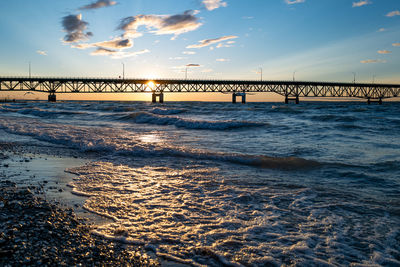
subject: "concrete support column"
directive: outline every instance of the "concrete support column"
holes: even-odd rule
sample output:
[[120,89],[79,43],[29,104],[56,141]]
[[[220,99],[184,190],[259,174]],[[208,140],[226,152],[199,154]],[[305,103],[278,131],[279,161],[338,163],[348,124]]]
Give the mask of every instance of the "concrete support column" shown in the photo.
[[48,102],[56,102],[56,95],[53,93],[52,93],[48,95]]
[[159,103],[163,103],[164,101],[164,95],[161,91],[160,93],[153,92],[152,95],[152,103],[156,103],[157,101],[157,96],[159,99]]
[[286,95],[285,98],[285,104],[289,104],[290,101],[294,101],[296,103],[294,104],[299,104],[299,96],[297,95],[296,97],[290,98],[288,98],[290,97]]
[[244,93],[242,93],[242,104],[245,104],[246,102],[246,94]]
[[236,93],[233,93],[232,96],[232,103],[236,103]]

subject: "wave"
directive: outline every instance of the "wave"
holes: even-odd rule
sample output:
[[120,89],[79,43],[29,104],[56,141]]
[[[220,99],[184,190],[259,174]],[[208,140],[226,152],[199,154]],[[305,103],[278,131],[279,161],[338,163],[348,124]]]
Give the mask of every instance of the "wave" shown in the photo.
[[57,111],[45,110],[37,108],[34,108],[30,109],[22,109],[18,111],[18,113],[26,115],[31,115],[39,117],[50,117],[48,118],[55,117],[61,115],[76,115],[85,114],[84,112],[68,111]]
[[155,109],[151,110],[151,113],[159,115],[170,115],[179,114],[187,111],[183,109],[167,109],[153,108]]
[[354,122],[358,120],[359,119],[353,116],[338,115],[334,115],[328,114],[330,115],[320,115],[312,116],[311,119],[313,120],[320,121],[339,122]]
[[119,136],[123,136],[126,132],[118,132],[113,129],[108,129],[81,127],[66,125],[39,123],[32,124],[31,122],[24,120],[14,120],[0,119],[0,127],[6,131],[14,134],[27,135],[39,140],[59,145],[63,145],[85,152],[93,152],[103,154],[106,152],[116,156],[129,157],[172,157],[225,162],[270,169],[293,170],[312,168],[320,166],[319,162],[296,157],[272,157],[264,155],[256,155],[215,152],[178,146],[173,146],[162,143],[154,144],[141,143],[140,138],[133,138],[120,140]]
[[164,125],[173,125],[179,128],[191,129],[208,130],[226,130],[239,128],[252,127],[259,127],[266,126],[266,123],[261,123],[245,121],[231,121],[233,120],[225,121],[200,121],[169,116],[161,116],[145,112],[136,112],[138,113],[133,113],[120,117],[120,120],[127,121],[132,121],[135,123],[145,124]]
[[0,107],[0,111],[3,112],[9,112],[16,113],[24,115],[30,115],[43,118],[53,118],[58,116],[67,115],[76,115],[87,114],[84,112],[73,111],[69,111],[63,110],[64,111],[51,110],[47,110],[34,107],[35,108],[19,108],[19,109],[12,107],[13,108],[7,107]]

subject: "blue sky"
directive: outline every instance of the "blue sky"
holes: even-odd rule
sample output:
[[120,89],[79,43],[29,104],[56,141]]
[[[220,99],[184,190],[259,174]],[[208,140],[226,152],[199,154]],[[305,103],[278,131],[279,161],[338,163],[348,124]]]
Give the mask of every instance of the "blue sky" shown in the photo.
[[353,81],[355,72],[357,81],[371,82],[374,75],[377,82],[400,83],[400,2],[396,0],[221,0],[59,0],[19,0],[7,1],[0,1],[0,33],[2,37],[0,55],[0,76],[27,76],[29,61],[32,66],[32,75],[37,76],[117,77],[122,75],[122,63],[125,63],[125,77],[172,78],[184,78],[187,67],[188,78],[227,79],[260,79],[260,67],[265,80],[297,80]]

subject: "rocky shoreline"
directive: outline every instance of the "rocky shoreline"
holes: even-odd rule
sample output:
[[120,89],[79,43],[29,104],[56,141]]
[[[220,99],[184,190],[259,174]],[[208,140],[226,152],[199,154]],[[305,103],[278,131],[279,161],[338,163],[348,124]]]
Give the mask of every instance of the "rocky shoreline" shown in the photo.
[[125,245],[102,239],[90,233],[92,227],[87,220],[78,218],[72,209],[62,208],[47,201],[37,196],[32,192],[35,188],[21,187],[10,181],[0,181],[0,266],[129,266],[155,266],[159,265],[158,261],[147,256],[140,248]]
[[[79,199],[69,193],[67,189],[68,177],[63,177],[65,168],[64,162],[73,159],[85,158],[89,155],[61,147],[57,148],[38,145],[28,145],[15,142],[0,142],[0,266],[156,266],[160,265],[159,259],[148,254],[142,247],[115,242],[102,238],[91,233],[95,227],[90,215],[83,211],[80,202],[84,199]],[[81,217],[85,214],[89,216]]]

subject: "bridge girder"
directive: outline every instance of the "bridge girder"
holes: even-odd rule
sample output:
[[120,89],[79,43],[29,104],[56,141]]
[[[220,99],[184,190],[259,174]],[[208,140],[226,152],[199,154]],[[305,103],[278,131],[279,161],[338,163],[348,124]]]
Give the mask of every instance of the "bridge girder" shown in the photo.
[[[392,84],[373,84],[351,83],[313,82],[303,82],[299,81],[295,82],[275,81],[229,81],[217,80],[213,81],[209,80],[158,80],[136,79],[109,79],[67,78],[16,78],[0,77],[0,91],[32,91],[43,92],[52,94],[67,93],[112,93],[173,92],[219,92],[223,93],[252,92],[260,93],[265,92],[275,93],[287,97],[350,97],[370,99],[379,99],[397,97],[400,95],[400,85]],[[153,89],[149,85],[150,81],[154,83]]]

